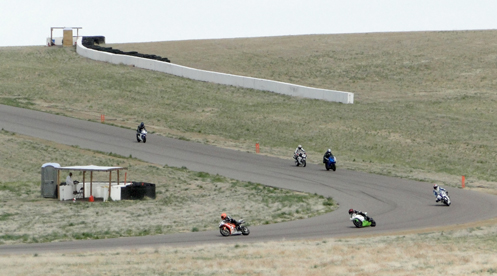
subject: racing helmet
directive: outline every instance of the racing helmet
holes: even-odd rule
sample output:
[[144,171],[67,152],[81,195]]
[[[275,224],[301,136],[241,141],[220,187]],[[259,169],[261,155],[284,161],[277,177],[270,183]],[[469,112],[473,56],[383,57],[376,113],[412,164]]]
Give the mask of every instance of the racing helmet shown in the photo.
[[434,184],[433,188],[434,190],[438,190],[439,186],[436,184]]
[[226,213],[222,213],[221,215],[221,219],[224,220],[225,220],[227,216]]
[[327,152],[330,153],[331,153],[331,149],[328,149]]
[[300,145],[298,145],[298,149],[302,149],[302,146]]
[[355,211],[353,209],[349,209],[349,214],[351,214]]
[[142,128],[144,127],[144,123],[142,121],[140,124],[141,129]]

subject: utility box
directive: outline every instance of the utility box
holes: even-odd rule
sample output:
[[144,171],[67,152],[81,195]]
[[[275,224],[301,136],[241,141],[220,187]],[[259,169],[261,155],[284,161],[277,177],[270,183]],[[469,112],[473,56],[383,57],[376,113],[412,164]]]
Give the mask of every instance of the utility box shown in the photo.
[[42,197],[49,198],[56,198],[57,196],[57,179],[58,173],[56,169],[54,169],[59,167],[61,166],[57,163],[46,163],[42,165],[41,172],[41,193]]

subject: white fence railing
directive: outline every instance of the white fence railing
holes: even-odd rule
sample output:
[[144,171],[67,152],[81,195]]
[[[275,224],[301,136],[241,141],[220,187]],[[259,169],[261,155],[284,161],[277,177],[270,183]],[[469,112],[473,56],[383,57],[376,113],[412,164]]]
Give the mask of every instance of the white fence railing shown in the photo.
[[271,92],[292,96],[352,104],[354,100],[354,93],[315,88],[275,81],[221,73],[196,69],[156,60],[137,57],[133,56],[108,53],[87,48],[82,45],[82,38],[80,37],[77,43],[77,53],[82,56],[95,60],[116,64],[133,65],[139,68],[147,69],[161,72],[195,80],[215,83]]

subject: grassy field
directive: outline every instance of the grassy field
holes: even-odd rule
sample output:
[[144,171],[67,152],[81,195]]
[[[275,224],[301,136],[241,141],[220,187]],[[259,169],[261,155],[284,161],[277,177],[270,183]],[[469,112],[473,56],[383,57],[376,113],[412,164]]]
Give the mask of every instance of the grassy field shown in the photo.
[[438,231],[415,234],[403,234],[395,236],[346,239],[327,239],[291,241],[224,245],[220,244],[189,247],[166,247],[71,253],[43,253],[24,256],[4,256],[0,258],[0,264],[5,275],[214,275],[225,274],[248,275],[382,275],[418,275],[422,276],[439,275],[493,275],[497,273],[496,234],[497,228],[494,221],[492,226],[486,225],[464,229]]
[[[186,41],[109,45],[122,50],[131,50],[168,57],[173,63],[204,69],[288,82],[355,93],[355,104],[349,105],[304,99],[183,79],[137,68],[102,63],[85,59],[77,55],[73,48],[23,47],[0,48],[0,103],[96,121],[105,113],[108,123],[133,129],[143,120],[148,129],[161,135],[254,152],[256,143],[260,144],[262,154],[281,156],[290,159],[296,144],[302,144],[309,153],[309,161],[319,163],[325,150],[331,147],[340,162],[338,167],[458,186],[463,174],[468,188],[496,194],[497,175],[495,164],[497,153],[497,92],[497,31],[352,34]],[[495,223],[451,231],[391,237],[237,245],[225,253],[218,254],[222,247],[210,246],[74,254],[82,257],[68,263],[66,255],[30,256],[29,262],[41,274],[64,274],[68,271],[104,271],[111,276],[131,271],[144,275],[209,275],[221,272],[255,275],[287,274],[292,275],[327,275],[332,271],[337,275],[426,275],[441,274],[444,267],[455,275],[484,275],[497,273]],[[1,174],[10,176],[1,180],[2,222],[29,212],[47,202],[39,197],[39,168],[44,159],[39,155],[30,155],[32,149],[47,147],[59,149],[48,161],[71,165],[69,152],[88,155],[88,162],[117,165],[128,164],[133,175],[145,180],[148,175],[154,175],[149,181],[164,184],[157,201],[166,206],[168,191],[181,192],[186,198],[190,192],[180,190],[185,184],[211,201],[210,195],[217,194],[216,186],[230,187],[242,197],[255,193],[251,188],[262,186],[174,168],[162,168],[136,160],[71,148],[23,137],[21,145],[14,145],[11,133],[1,132]],[[46,232],[4,238],[4,243],[120,236],[120,231],[110,227],[103,208],[133,208],[134,202],[108,203],[98,210],[88,206],[86,215],[98,218],[99,231],[84,234],[84,225],[58,225],[79,235],[73,236],[47,226]],[[281,220],[299,218],[301,214],[314,215],[331,208],[327,199],[291,193],[309,198],[306,204],[288,211],[275,199],[272,213]],[[181,218],[167,220],[144,209],[129,213],[129,220],[146,214],[155,222],[142,229],[130,222],[125,233],[132,235],[164,233],[182,224]],[[185,225],[178,231],[202,231],[217,220],[219,209],[212,205],[204,214],[213,218],[198,225]],[[15,231],[27,227],[34,231],[43,228],[39,214],[20,222]],[[25,165],[9,168],[7,158],[14,158],[19,150]],[[26,262],[25,258],[12,256],[0,259],[4,263]],[[144,267],[143,261],[132,261],[137,256],[145,256],[157,261]],[[15,265],[6,265],[14,274],[32,274]],[[27,199],[32,209],[19,205],[11,207],[18,198]],[[55,265],[65,260],[73,270],[59,271]],[[253,223],[265,223],[268,219],[250,213]],[[64,215],[76,211],[70,204],[63,204]],[[252,203],[266,209],[260,198]],[[41,268],[49,258],[54,266]],[[156,204],[143,200],[139,205]],[[62,204],[50,202],[57,209]],[[124,269],[118,262],[128,263]]]
[[[272,188],[255,183],[243,182],[203,172],[193,172],[183,168],[161,167],[134,159],[57,144],[50,142],[7,132],[0,131],[0,174],[3,180],[0,184],[0,244],[29,243],[89,239],[100,239],[120,237],[203,231],[216,229],[220,220],[220,214],[226,212],[236,218],[244,218],[251,226],[306,218],[332,211],[336,206],[331,198]],[[42,163],[55,162],[66,165],[77,165],[75,160],[81,164],[96,164],[104,166],[122,166],[128,168],[128,180],[156,183],[156,199],[132,200],[94,203],[86,202],[61,202],[56,199],[42,198],[40,194],[40,173]],[[108,181],[107,174],[94,174],[94,181]],[[73,179],[82,180],[81,172],[73,172]],[[232,200],[219,201],[220,198],[231,198]],[[123,172],[120,180],[124,179]]]

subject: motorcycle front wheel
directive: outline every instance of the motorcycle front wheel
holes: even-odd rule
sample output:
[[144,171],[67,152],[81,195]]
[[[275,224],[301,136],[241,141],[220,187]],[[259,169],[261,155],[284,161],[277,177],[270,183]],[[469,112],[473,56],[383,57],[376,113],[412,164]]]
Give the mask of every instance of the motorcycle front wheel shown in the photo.
[[304,160],[302,161],[303,167],[306,167],[306,160]]
[[220,228],[220,234],[223,236],[228,236],[230,235],[230,231],[227,227],[224,227]]
[[241,231],[243,235],[248,235],[250,234],[250,230],[245,226],[241,226]]
[[361,228],[362,226],[362,221],[359,220],[359,219],[355,219],[354,218],[353,223],[357,228]]

